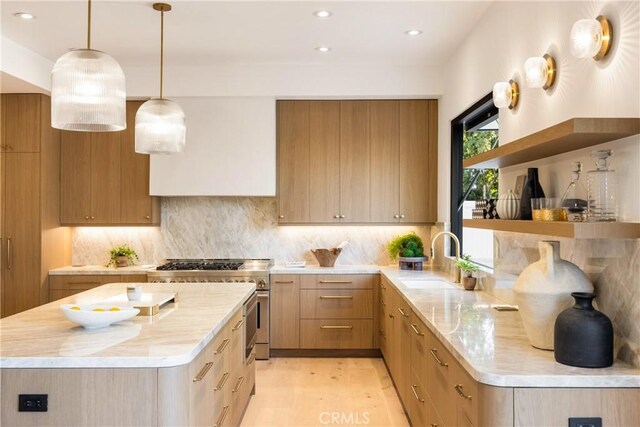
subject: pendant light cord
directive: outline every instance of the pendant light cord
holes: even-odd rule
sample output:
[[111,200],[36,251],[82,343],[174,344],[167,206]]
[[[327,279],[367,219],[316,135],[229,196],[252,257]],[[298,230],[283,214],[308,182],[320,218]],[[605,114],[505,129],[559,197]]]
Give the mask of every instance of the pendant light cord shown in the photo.
[[164,37],[164,10],[161,10],[161,29],[160,52],[160,99],[163,99],[163,65]]
[[89,50],[91,47],[91,20],[92,4],[91,0],[88,0],[88,15],[87,13],[88,19],[87,17],[88,21],[87,42],[87,49]]

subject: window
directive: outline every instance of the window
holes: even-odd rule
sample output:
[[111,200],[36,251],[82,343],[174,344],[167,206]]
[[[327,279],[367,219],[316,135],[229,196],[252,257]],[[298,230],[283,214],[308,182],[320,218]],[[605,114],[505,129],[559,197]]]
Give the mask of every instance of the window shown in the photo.
[[[498,109],[493,105],[491,93],[483,98],[462,114],[452,121],[451,144],[451,231],[460,238],[462,253],[470,255],[475,262],[488,268],[493,268],[493,231],[463,227],[463,219],[471,219],[474,206],[476,201],[486,199],[498,199],[498,169],[463,169],[463,160],[474,155],[493,149],[498,145],[499,131],[499,122]],[[454,256],[453,251],[450,255]]]

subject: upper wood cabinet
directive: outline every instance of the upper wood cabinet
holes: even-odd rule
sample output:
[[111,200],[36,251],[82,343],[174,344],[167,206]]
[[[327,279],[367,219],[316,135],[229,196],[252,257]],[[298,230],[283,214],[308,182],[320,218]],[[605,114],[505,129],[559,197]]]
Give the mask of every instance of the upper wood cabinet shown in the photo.
[[427,223],[436,221],[437,173],[437,100],[345,100],[341,101],[278,101],[278,215],[280,224],[329,223]]
[[130,101],[127,105],[127,129],[121,132],[78,132],[62,131],[61,143],[61,224],[66,225],[159,225],[159,199],[149,195],[149,156],[135,153],[135,115],[142,102]]
[[[44,101],[38,94],[2,94],[2,137],[3,141],[0,145],[0,149],[4,152],[11,153],[33,153],[40,152],[41,132],[47,130],[46,126],[50,127],[50,123],[41,123],[40,117],[43,113],[46,115],[51,114],[43,110],[43,102],[51,102],[48,100]],[[35,116],[39,120],[34,120]]]

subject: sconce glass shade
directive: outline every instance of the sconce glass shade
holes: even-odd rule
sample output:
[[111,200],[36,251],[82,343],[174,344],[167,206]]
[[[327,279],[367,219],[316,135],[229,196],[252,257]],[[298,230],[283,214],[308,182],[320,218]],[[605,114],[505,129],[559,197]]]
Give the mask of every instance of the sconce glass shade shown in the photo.
[[136,114],[135,121],[135,152],[145,154],[169,154],[183,152],[185,147],[186,128],[185,119],[185,115],[181,107],[176,103],[170,100],[162,98],[163,99],[152,99],[141,105]]
[[527,87],[532,88],[541,88],[546,90],[552,86],[554,82],[556,73],[555,60],[549,55],[545,54],[544,57],[531,57],[526,60],[524,65],[525,79]]
[[109,131],[119,131],[126,128],[126,97],[125,76],[118,62],[106,53],[90,49],[73,49],[61,56],[56,62],[51,72],[52,82],[51,94],[52,104],[52,127],[63,130],[104,132]]
[[516,82],[512,80],[508,82],[499,82],[494,85],[493,90],[493,101],[494,105],[498,108],[506,108],[513,109],[517,105],[519,96],[519,90],[518,86]]
[[572,28],[570,38],[570,48],[573,56],[579,58],[585,58],[592,57],[596,60],[602,59],[608,52],[611,44],[612,34],[610,23],[604,16],[599,16],[595,19],[585,19],[575,22]]

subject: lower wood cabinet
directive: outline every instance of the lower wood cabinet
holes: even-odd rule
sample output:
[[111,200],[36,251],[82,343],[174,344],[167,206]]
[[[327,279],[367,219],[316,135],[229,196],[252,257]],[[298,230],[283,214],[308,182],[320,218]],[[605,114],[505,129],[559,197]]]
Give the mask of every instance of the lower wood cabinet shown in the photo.
[[121,282],[130,283],[147,283],[147,274],[131,274],[115,275],[111,274],[83,275],[76,275],[70,274],[68,275],[49,275],[49,302],[64,298],[96,287],[111,283],[117,283]]

